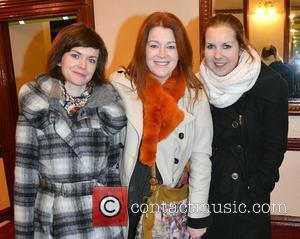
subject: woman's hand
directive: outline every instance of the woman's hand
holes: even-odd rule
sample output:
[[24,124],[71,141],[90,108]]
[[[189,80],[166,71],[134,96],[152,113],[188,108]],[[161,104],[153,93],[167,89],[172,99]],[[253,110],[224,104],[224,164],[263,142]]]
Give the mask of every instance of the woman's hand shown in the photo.
[[189,227],[187,227],[187,230],[190,235],[190,238],[193,239],[201,239],[204,233],[206,232],[207,228],[201,228],[197,229]]

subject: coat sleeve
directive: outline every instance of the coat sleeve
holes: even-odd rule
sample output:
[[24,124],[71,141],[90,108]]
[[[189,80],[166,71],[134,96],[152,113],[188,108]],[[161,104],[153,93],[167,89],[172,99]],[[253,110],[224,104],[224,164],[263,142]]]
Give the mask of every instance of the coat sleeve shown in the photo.
[[270,101],[266,102],[264,117],[263,128],[264,141],[263,154],[262,159],[256,169],[256,173],[249,178],[249,187],[250,193],[255,199],[260,198],[264,198],[263,195],[268,195],[273,189],[276,183],[279,179],[279,168],[283,160],[285,152],[287,148],[288,122],[288,91],[286,83],[282,80],[280,86],[275,94],[278,96],[278,100],[274,102],[275,101]]
[[[127,123],[127,119],[125,113],[124,105],[122,100],[120,96],[116,90],[110,84],[110,88],[107,88],[107,92],[108,91],[111,93],[105,97],[110,97],[111,101],[108,103],[98,108],[98,112],[99,118],[102,124],[103,132],[106,136],[111,136],[119,132]],[[102,92],[100,92],[104,95],[103,98],[105,96]]]
[[121,160],[124,146],[126,128],[127,122],[127,118],[125,114],[124,104],[118,92],[112,87],[113,95],[113,102],[107,111],[116,112],[109,114],[113,116],[114,122],[111,120],[108,121],[106,128],[110,128],[110,132],[112,133],[109,152],[108,153],[108,167],[107,176],[108,180],[107,185],[110,186],[119,186],[121,185],[119,169],[119,164]]
[[193,152],[190,159],[190,166],[189,189],[190,193],[189,194],[189,209],[187,225],[193,228],[201,228],[208,227],[210,223],[209,211],[208,206],[208,201],[209,189],[211,177],[211,163],[210,159],[212,148],[213,127],[212,120],[209,103],[205,94],[203,90],[201,97],[200,104],[196,107],[199,107],[197,111],[196,120],[194,131],[195,131],[195,135],[193,147]]
[[108,154],[108,165],[107,170],[108,168],[107,175],[107,186],[120,186],[121,184],[119,168],[119,164],[122,159],[124,146],[126,128],[125,126],[123,129],[116,134],[112,136],[110,148]]
[[14,198],[14,217],[15,223],[16,239],[20,238],[24,239],[28,238],[33,238],[34,230],[34,206],[37,192],[38,178],[38,160],[39,156],[37,136],[37,130],[33,127],[30,124],[22,114],[19,117],[16,130],[16,156],[15,175]]

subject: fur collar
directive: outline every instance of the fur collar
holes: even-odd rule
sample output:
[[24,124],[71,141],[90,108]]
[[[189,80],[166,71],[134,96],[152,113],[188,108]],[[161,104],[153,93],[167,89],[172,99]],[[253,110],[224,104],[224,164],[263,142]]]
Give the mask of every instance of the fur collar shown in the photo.
[[177,103],[180,98],[184,95],[186,84],[185,77],[174,72],[171,77],[162,85],[159,81],[151,76],[147,77],[145,89],[141,92],[140,97],[143,103],[144,117],[143,134],[140,151],[140,162],[151,167],[155,163],[157,146],[159,141],[165,139],[178,125],[184,118],[184,113],[178,108]]

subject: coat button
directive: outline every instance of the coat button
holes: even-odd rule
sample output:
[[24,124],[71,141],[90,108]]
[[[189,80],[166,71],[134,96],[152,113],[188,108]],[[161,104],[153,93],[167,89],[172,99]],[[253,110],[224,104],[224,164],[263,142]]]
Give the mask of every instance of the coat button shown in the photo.
[[119,146],[122,150],[124,147],[125,146],[121,143],[119,143]]
[[179,163],[179,159],[175,158],[174,159],[174,164],[178,164]]
[[179,139],[183,139],[184,137],[184,133],[180,132],[182,133],[179,133]]
[[236,152],[242,154],[243,152],[243,147],[240,145],[236,145]]
[[237,180],[239,176],[238,173],[234,172],[234,174],[233,172],[231,176],[233,180]]
[[237,128],[239,125],[240,124],[236,121],[234,121],[233,120],[232,125],[233,128]]

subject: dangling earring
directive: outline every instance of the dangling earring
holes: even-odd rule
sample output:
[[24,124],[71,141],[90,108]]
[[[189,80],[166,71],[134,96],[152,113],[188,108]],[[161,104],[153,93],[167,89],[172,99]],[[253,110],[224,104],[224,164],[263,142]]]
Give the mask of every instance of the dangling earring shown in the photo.
[[61,67],[61,63],[57,63],[57,66]]

